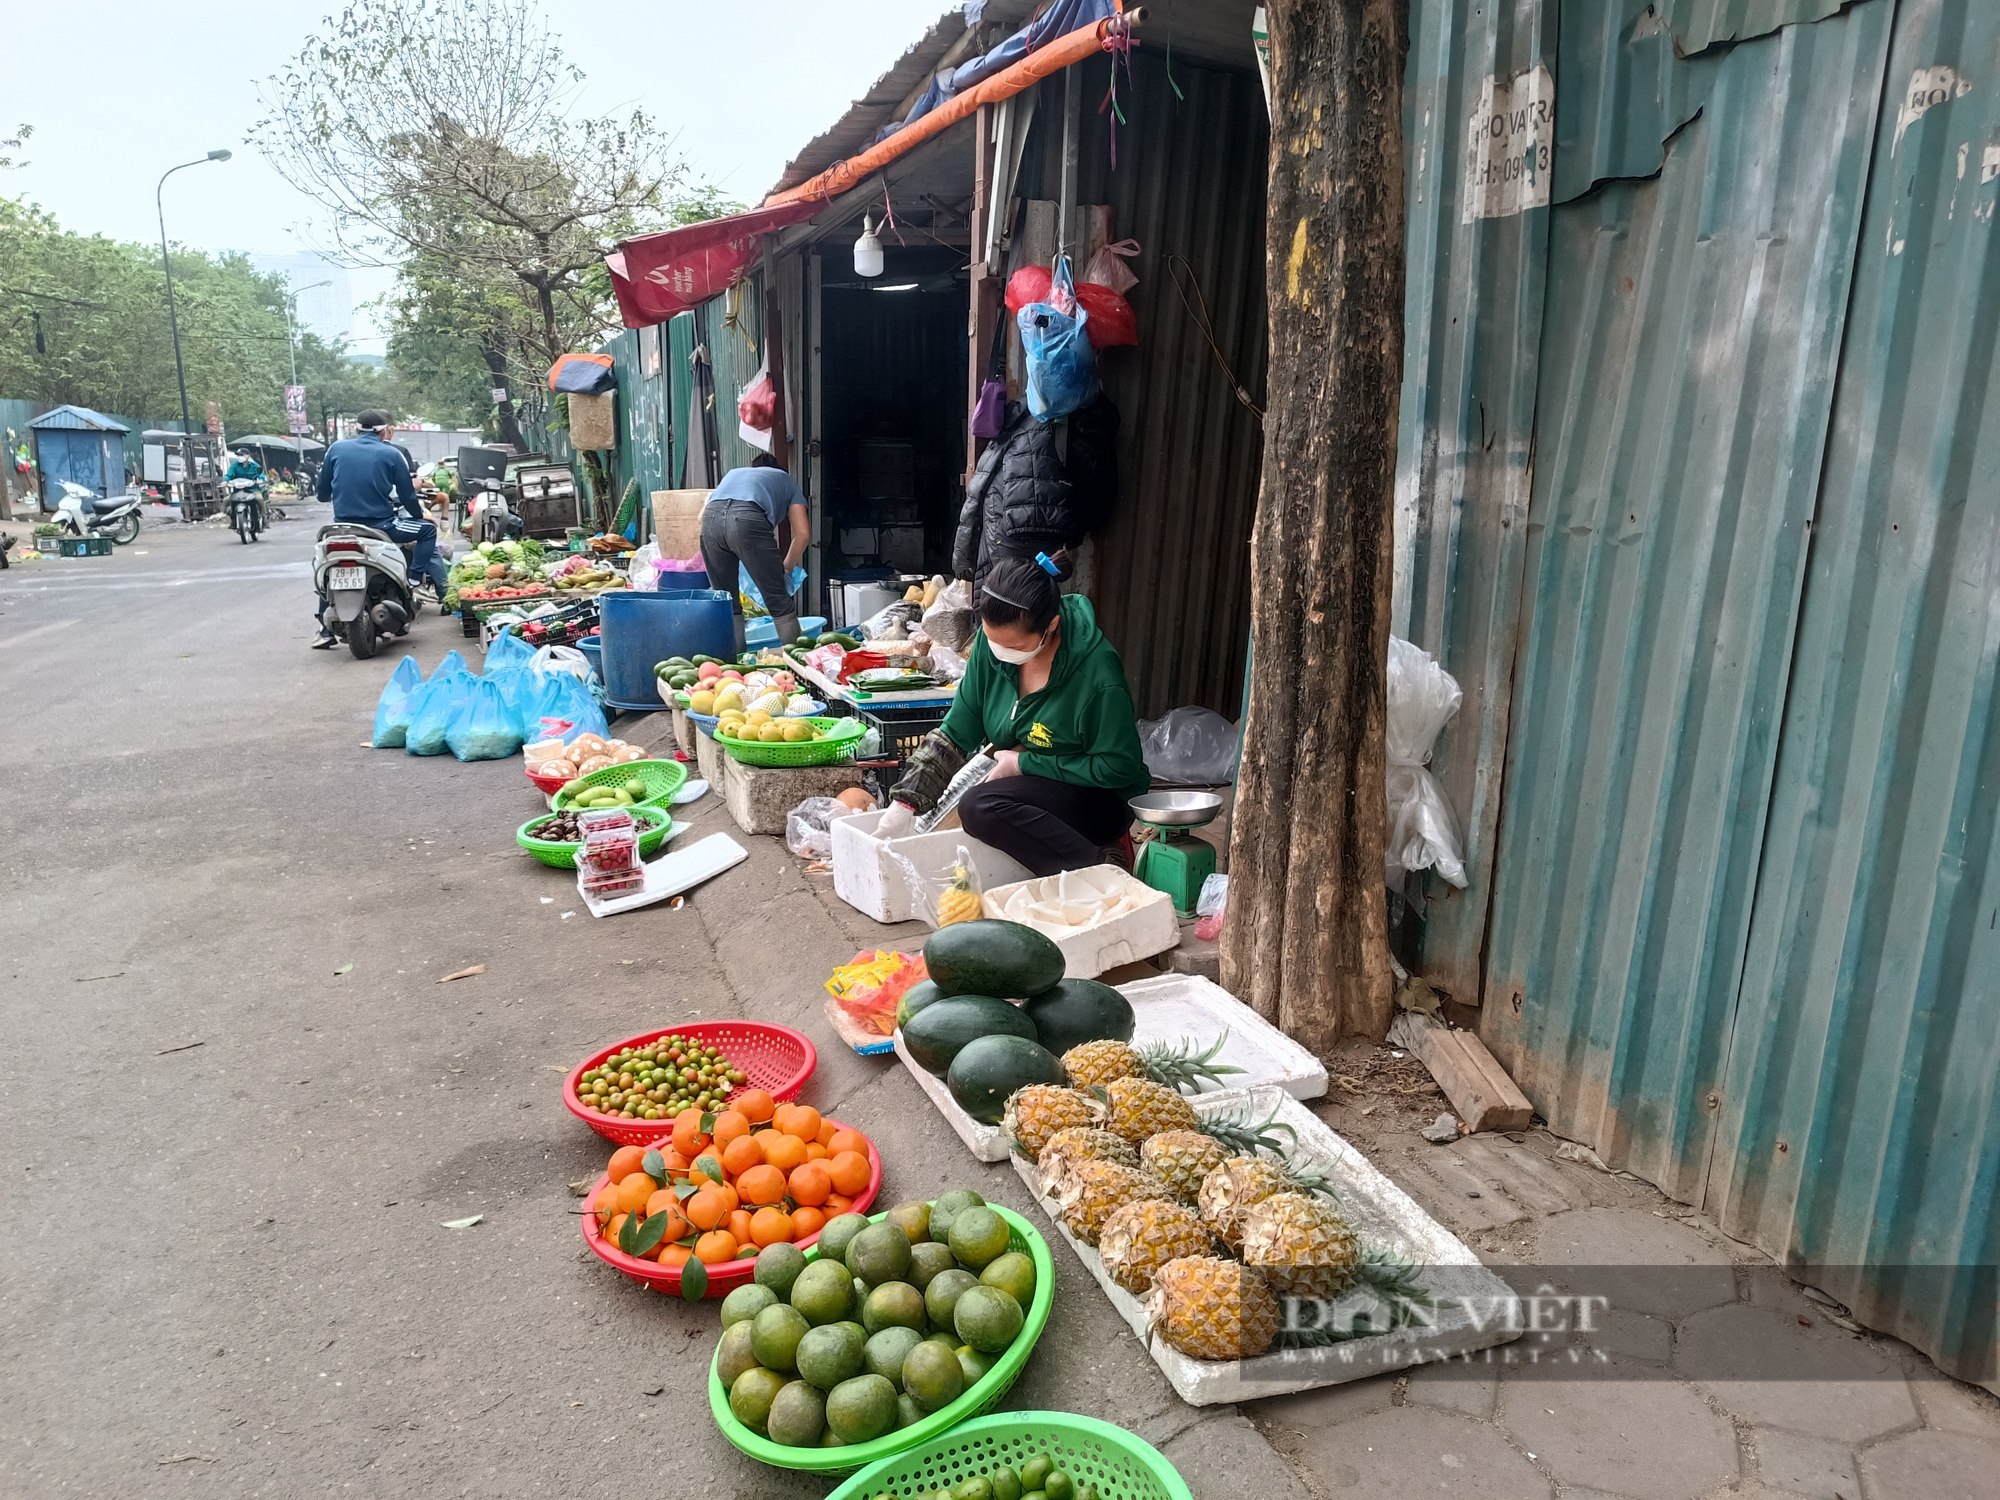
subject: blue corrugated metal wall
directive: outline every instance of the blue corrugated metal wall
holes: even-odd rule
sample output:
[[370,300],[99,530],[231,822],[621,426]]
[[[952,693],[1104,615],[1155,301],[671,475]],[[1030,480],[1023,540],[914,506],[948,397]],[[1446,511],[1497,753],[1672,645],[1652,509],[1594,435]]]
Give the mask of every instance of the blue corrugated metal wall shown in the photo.
[[[2000,181],[2000,21],[1941,0],[1675,0],[1561,8],[1535,1],[1419,0],[1408,77],[1410,300],[1399,480],[1396,626],[1443,657],[1467,691],[1435,762],[1467,826],[1470,891],[1432,903],[1424,970],[1463,1001],[1483,994],[1482,1029],[1550,1121],[1794,1263],[1877,1266],[1815,1278],[1958,1373],[1993,1381],[1993,1280],[1947,1269],[1995,1262],[2000,1053],[1992,1011],[1996,728],[1989,715],[2000,628],[1987,623],[2000,547],[2000,448],[1994,358],[2000,295],[1989,238]],[[1470,126],[1538,64],[1554,68],[1556,105],[1548,206],[1475,218],[1464,183],[1483,164]],[[1928,85],[1929,113],[1904,108],[1915,84]]]

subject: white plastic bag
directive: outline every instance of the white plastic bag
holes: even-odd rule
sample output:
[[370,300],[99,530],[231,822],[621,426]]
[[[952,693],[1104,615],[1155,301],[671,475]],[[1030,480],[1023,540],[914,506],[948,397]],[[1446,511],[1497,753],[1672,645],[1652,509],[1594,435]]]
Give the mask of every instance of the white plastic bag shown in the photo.
[[941,682],[956,682],[962,679],[967,667],[966,659],[948,647],[941,644],[933,644],[928,653],[931,675]]
[[968,655],[976,625],[971,598],[971,583],[967,580],[953,580],[940,593],[930,608],[923,613],[921,621],[923,633],[932,641],[961,656]]
[[1203,707],[1181,707],[1170,710],[1158,720],[1140,722],[1138,728],[1143,758],[1154,778],[1169,785],[1214,786],[1230,783],[1234,778],[1238,744],[1237,727],[1217,712]]
[[565,672],[587,682],[591,674],[589,663],[581,651],[569,646],[551,645],[539,649],[528,664],[528,669],[543,676],[556,672]]
[[628,566],[628,580],[631,588],[638,591],[657,591],[659,587],[658,569],[661,562],[659,550],[656,542],[648,541],[633,553]]
[[1139,255],[1142,249],[1136,240],[1127,239],[1122,241],[1103,244],[1093,255],[1079,279],[1105,286],[1121,294],[1128,292],[1139,280],[1126,265],[1126,259]]
[[786,845],[793,854],[801,858],[830,859],[832,853],[830,823],[835,818],[848,815],[852,810],[835,798],[825,797],[808,797],[788,813],[786,821]]
[[1459,709],[1463,696],[1458,684],[1427,652],[1407,641],[1392,636],[1388,655],[1386,740],[1388,833],[1386,871],[1389,888],[1401,891],[1404,873],[1434,867],[1441,878],[1460,889],[1466,886],[1461,835],[1455,814],[1428,765],[1436,737]]

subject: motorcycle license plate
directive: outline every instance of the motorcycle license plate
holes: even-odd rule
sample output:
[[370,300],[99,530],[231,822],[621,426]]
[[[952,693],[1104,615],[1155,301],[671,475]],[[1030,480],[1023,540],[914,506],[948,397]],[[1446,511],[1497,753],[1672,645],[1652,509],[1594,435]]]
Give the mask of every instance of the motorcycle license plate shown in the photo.
[[342,566],[329,569],[327,586],[331,591],[350,590],[359,590],[365,588],[366,569],[359,566]]

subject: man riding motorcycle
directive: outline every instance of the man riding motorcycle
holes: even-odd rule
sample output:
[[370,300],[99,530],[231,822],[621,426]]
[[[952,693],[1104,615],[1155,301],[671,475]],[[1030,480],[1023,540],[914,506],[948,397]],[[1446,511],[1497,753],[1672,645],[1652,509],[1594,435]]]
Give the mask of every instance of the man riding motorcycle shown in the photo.
[[[436,551],[437,526],[424,516],[404,453],[390,442],[395,430],[389,412],[368,409],[358,415],[359,434],[332,445],[325,453],[318,474],[316,492],[320,500],[332,500],[334,521],[364,525],[380,531],[399,544],[412,543],[411,574],[428,578],[440,603],[448,589],[448,569]],[[329,649],[337,642],[324,628],[312,649]]]
[[242,479],[260,482],[265,478],[264,467],[245,449],[232,454],[230,464],[223,476],[225,482]]

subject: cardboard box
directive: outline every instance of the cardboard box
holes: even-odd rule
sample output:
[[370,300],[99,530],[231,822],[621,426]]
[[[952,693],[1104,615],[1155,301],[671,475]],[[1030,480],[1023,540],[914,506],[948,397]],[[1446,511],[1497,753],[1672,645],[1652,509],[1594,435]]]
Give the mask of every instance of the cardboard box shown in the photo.
[[679,560],[697,555],[700,551],[701,512],[711,491],[707,489],[678,489],[651,492],[655,538],[662,558]]

